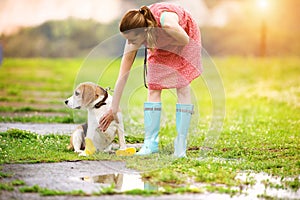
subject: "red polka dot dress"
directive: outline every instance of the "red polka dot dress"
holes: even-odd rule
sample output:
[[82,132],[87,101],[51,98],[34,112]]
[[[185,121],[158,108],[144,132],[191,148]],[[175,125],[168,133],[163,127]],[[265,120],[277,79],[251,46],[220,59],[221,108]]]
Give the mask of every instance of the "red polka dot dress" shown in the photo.
[[[156,31],[156,46],[153,50],[148,50],[148,69],[147,80],[149,89],[156,90],[175,88],[180,88],[188,85],[189,83],[200,75],[202,71],[201,62],[201,39],[199,27],[193,18],[186,10],[176,4],[164,3],[158,3],[152,5],[149,7],[158,24],[158,27]],[[169,44],[175,40],[161,28],[161,16],[163,12],[175,12],[179,17],[179,25],[185,30],[189,37],[189,43],[184,46],[175,46]]]

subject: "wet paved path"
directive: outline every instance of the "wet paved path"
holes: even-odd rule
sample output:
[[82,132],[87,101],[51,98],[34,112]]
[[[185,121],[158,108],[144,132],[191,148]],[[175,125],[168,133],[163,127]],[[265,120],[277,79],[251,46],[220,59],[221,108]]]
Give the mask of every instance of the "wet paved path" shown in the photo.
[[57,134],[69,134],[79,125],[75,124],[48,124],[40,123],[42,124],[36,123],[0,123],[0,132],[6,131],[9,129],[18,129],[30,131],[35,133],[44,135],[45,134],[52,134],[50,133]]
[[[2,165],[3,169],[2,170],[7,173],[12,172],[14,173],[14,178],[20,179],[25,181],[28,186],[39,185],[40,187],[55,190],[68,191],[81,190],[88,194],[92,194],[94,192],[98,192],[101,185],[93,182],[92,180],[88,181],[83,180],[84,177],[94,177],[100,175],[113,174],[117,173],[122,174],[124,173],[129,174],[138,174],[138,172],[133,170],[127,169],[124,162],[108,161],[75,161],[70,162],[50,163],[22,164],[8,164]],[[106,183],[101,186],[110,186],[110,180],[108,176]],[[111,183],[114,181],[112,179]]]
[[[1,165],[3,173],[14,173],[13,177],[0,181],[7,182],[17,179],[22,180],[29,186],[38,185],[42,188],[47,188],[53,190],[68,191],[81,190],[88,194],[92,194],[94,192],[98,192],[101,187],[107,187],[111,185],[112,179],[117,187],[127,187],[137,180],[124,179],[117,179],[106,176],[106,180],[100,180],[106,183],[98,183],[99,180],[89,180],[85,181],[82,179],[92,179],[88,177],[96,177],[100,175],[115,174],[127,174],[136,176],[140,176],[138,172],[127,168],[126,167],[124,162],[108,161],[78,161],[76,162],[46,163],[30,164],[7,164]],[[204,194],[182,194],[166,195],[145,197],[141,196],[119,195],[111,195],[82,197],[66,196],[53,196],[43,197],[36,193],[20,193],[16,187],[14,192],[1,191],[0,195],[0,199],[29,199],[33,200],[38,199],[86,199],[90,200],[97,199],[103,199],[134,200],[138,199],[153,200],[177,200],[220,199],[232,199],[227,195],[206,193]],[[143,182],[139,182],[139,187],[145,187]]]

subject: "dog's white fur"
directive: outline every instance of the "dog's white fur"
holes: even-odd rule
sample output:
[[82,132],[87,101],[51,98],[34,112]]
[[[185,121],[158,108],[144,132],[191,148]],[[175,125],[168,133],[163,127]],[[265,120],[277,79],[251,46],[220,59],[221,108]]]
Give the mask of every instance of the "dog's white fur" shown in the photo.
[[[112,100],[112,96],[107,93],[104,89],[97,85],[93,83],[89,82],[85,82],[78,85],[74,92],[72,96],[68,98],[65,102],[67,106],[73,109],[87,109],[88,113],[88,117],[86,138],[89,138],[93,143],[97,151],[107,151],[111,150],[111,146],[114,139],[117,134],[118,136],[120,149],[126,149],[126,146],[124,134],[124,127],[122,117],[120,110],[117,114],[119,122],[113,121],[105,132],[102,132],[99,128],[99,121],[102,116],[107,113],[111,105]],[[71,149],[74,148],[74,151],[79,153],[83,156],[87,156],[84,150],[85,146],[85,141],[84,126],[78,126],[71,135],[70,144],[69,148]],[[105,92],[108,95],[105,101],[105,105],[103,105],[99,108],[95,108],[95,105],[101,101],[105,96]]]

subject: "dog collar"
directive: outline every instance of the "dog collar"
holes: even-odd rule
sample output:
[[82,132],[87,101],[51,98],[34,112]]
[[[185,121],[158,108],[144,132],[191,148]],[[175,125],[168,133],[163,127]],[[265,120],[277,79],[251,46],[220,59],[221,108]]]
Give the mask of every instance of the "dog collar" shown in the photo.
[[97,103],[96,103],[94,107],[97,109],[104,105],[106,105],[106,102],[105,102],[108,97],[108,93],[106,89],[105,91],[104,89],[100,87],[100,89],[104,91],[105,93],[103,99]]

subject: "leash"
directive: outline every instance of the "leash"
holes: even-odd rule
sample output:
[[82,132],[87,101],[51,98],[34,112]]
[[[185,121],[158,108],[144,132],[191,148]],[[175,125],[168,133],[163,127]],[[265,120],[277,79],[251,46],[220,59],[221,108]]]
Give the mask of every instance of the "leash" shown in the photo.
[[105,91],[106,91],[109,92],[107,91],[114,92],[113,88],[112,90],[111,87],[107,87],[106,89],[105,87]]
[[145,88],[148,88],[146,79],[147,75],[147,48],[145,45],[144,52],[144,74],[143,72],[144,84]]

